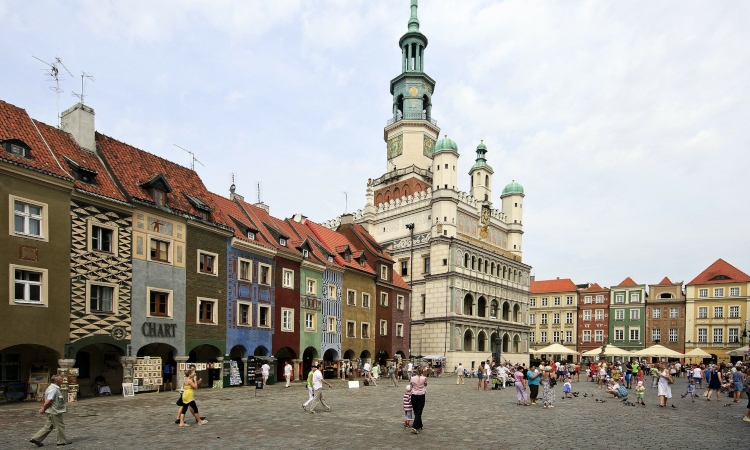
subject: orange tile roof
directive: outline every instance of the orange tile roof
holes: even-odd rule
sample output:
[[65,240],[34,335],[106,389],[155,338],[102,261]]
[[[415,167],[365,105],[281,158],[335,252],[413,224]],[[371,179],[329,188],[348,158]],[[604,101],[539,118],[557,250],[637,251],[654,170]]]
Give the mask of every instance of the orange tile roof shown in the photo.
[[301,252],[293,246],[281,246],[278,241],[273,234],[280,232],[290,236],[294,233],[290,230],[285,230],[286,226],[283,222],[273,217],[260,207],[250,204],[242,200],[236,200],[236,202],[242,210],[258,228],[260,237],[266,242],[278,251],[284,252],[301,257]]
[[[316,259],[320,264],[336,266],[340,267],[341,266],[336,259],[335,251],[334,251],[317,237],[306,224],[302,224],[292,219],[287,219],[283,222],[290,228],[301,238],[295,247],[298,247],[307,241],[311,254],[312,258]],[[332,256],[333,261],[328,261],[328,255]]]
[[541,293],[566,292],[571,291],[576,291],[577,287],[570,278],[560,279],[536,281],[530,282],[530,293],[534,294]]
[[591,286],[585,289],[582,289],[581,292],[590,291],[604,291],[608,290],[607,288],[603,288],[597,283],[593,283]]
[[351,228],[358,237],[364,246],[367,247],[370,252],[377,255],[382,258],[389,261],[394,261],[391,257],[375,240],[366,230],[366,229],[359,224],[353,222],[350,226]]
[[[208,191],[199,176],[195,171],[132,146],[100,133],[96,133],[96,141],[101,155],[110,168],[124,191],[131,199],[143,203],[156,206],[150,194],[143,184],[153,179],[160,174],[164,176],[172,190],[167,196],[166,204],[169,210],[177,214],[181,213],[197,219],[199,215],[199,211],[187,197],[188,195],[199,199],[205,203],[209,195]],[[216,218],[212,213],[210,221],[225,226],[232,225],[221,221],[229,221],[220,215]]]
[[632,278],[628,277],[625,279],[618,285],[615,287],[629,287],[638,286],[638,285]]
[[407,290],[411,290],[411,288],[407,282],[399,275],[395,269],[393,271],[393,284],[397,287]]
[[56,159],[47,146],[71,145],[65,143],[64,139],[56,139],[45,144],[41,131],[37,131],[40,125],[45,125],[40,122],[33,121],[25,110],[0,100],[0,141],[15,139],[21,141],[29,147],[30,158],[26,158],[15,156],[4,150],[0,150],[0,161],[23,167],[56,177],[72,181],[73,178],[64,162]]
[[[330,248],[334,248],[334,257],[338,264],[342,266],[351,268],[371,274],[375,273],[371,266],[366,261],[364,266],[359,264],[355,259],[363,252],[355,247],[343,234],[333,231],[307,219],[305,224],[316,236]],[[352,259],[348,262],[340,255],[339,251],[343,251],[348,247],[352,252]]]
[[736,268],[722,259],[719,259],[712,264],[686,285],[722,284],[741,282],[750,282],[750,276]]
[[676,283],[672,283],[669,279],[668,277],[664,277],[657,285],[673,285]]
[[238,223],[246,228],[258,231],[258,227],[253,224],[240,208],[238,204],[231,200],[209,191],[209,200],[214,211],[218,211],[224,216],[237,223],[232,224],[234,231],[234,237],[248,243],[266,248],[274,249],[274,247],[266,242],[256,232],[256,240],[250,240],[241,228],[236,224]]

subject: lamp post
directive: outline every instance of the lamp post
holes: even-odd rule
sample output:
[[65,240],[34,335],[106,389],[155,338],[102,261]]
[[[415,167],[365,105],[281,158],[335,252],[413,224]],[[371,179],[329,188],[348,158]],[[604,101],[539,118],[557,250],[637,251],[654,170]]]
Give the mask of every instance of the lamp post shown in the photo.
[[495,331],[496,332],[496,336],[494,344],[495,344],[495,348],[494,357],[497,364],[500,364],[502,361],[502,349],[501,344],[502,346],[501,328],[502,327],[498,326]]

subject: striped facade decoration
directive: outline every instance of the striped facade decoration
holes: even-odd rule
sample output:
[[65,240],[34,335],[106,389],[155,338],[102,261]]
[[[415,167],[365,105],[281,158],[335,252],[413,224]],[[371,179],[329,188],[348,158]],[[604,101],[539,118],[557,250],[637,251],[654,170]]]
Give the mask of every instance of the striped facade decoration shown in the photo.
[[[343,278],[342,273],[329,270],[325,270],[322,277],[323,289],[322,314],[322,354],[324,359],[326,359],[326,351],[331,350],[336,351],[332,359],[336,360],[341,358],[341,331],[342,325],[341,321],[342,317],[341,313],[342,309],[341,302],[343,294],[342,286]],[[335,332],[328,332],[328,316],[336,316],[336,327]],[[335,298],[329,298],[328,285],[336,285],[336,294]]]

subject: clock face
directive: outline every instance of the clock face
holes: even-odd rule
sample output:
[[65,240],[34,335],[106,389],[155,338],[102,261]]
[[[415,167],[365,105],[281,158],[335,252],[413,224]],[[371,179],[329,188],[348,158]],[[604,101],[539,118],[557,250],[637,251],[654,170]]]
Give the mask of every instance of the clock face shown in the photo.
[[387,142],[388,159],[392,159],[402,154],[403,150],[403,138],[402,134],[392,138]]
[[417,96],[418,92],[418,89],[416,87],[412,87],[409,89],[409,93],[412,97]]
[[428,157],[433,158],[435,146],[437,142],[430,137],[426,135],[424,137],[423,154]]

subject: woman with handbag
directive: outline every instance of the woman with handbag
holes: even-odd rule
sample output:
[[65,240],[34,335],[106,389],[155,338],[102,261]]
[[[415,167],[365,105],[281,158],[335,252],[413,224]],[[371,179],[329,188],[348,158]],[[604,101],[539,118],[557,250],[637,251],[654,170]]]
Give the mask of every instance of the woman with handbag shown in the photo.
[[411,390],[411,401],[414,413],[414,422],[413,420],[411,431],[415,434],[422,430],[423,424],[421,416],[425,405],[427,378],[423,374],[423,367],[417,367],[417,374],[412,377],[410,381],[412,389]]
[[707,395],[707,401],[710,401],[712,392],[716,392],[716,401],[719,401],[719,397],[721,388],[722,380],[722,376],[720,370],[716,369],[712,370],[709,380]]
[[179,425],[182,427],[190,426],[183,421],[188,408],[191,408],[194,413],[195,418],[198,424],[202,425],[207,423],[207,420],[202,420],[199,415],[197,406],[194,399],[194,390],[198,388],[197,377],[194,370],[186,371],[184,390],[182,396],[183,407],[180,416],[180,421]]
[[659,378],[657,388],[658,386],[659,406],[664,408],[666,405],[667,399],[672,398],[671,385],[670,387],[671,380],[669,375],[669,371],[662,364],[657,364],[656,368],[658,372],[658,376]]
[[547,367],[544,371],[540,383],[542,387],[542,392],[543,408],[551,408],[555,407],[551,404],[555,402],[555,394],[554,387],[556,383],[556,377],[555,373],[551,367]]

